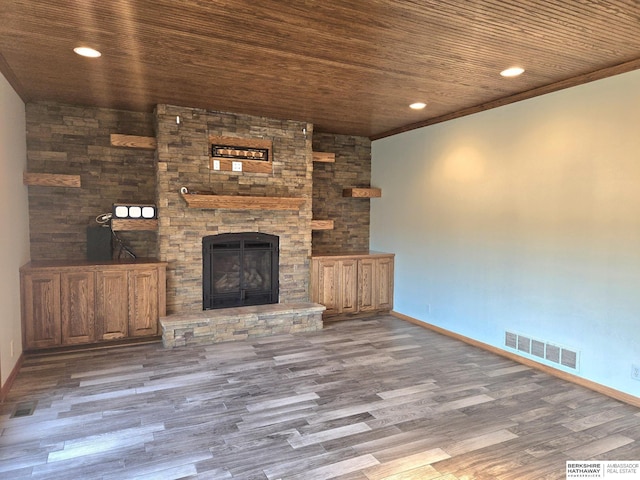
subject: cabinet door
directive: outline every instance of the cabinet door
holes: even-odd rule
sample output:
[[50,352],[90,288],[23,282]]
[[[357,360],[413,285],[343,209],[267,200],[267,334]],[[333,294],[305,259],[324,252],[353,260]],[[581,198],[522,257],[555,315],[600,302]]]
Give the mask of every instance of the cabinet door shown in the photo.
[[354,259],[344,259],[339,262],[340,282],[340,296],[339,313],[353,313],[357,311],[358,307],[358,262]]
[[24,345],[24,350],[57,346],[61,344],[60,284],[60,275],[47,273],[24,274],[22,281]]
[[317,261],[314,273],[316,284],[312,288],[314,301],[326,307],[325,314],[329,315],[339,313],[340,311],[340,262],[335,260],[323,260]]
[[377,310],[377,305],[376,298],[377,294],[376,289],[376,259],[367,258],[367,259],[358,259],[358,303],[359,311],[363,312]]
[[95,323],[94,312],[95,293],[94,272],[77,272],[61,273],[61,311],[62,345],[84,343],[94,342],[94,327]]
[[126,271],[120,270],[104,270],[96,272],[96,336],[97,340],[112,340],[126,337],[128,333],[128,276]]
[[384,310],[393,310],[394,274],[394,258],[380,258],[376,260],[376,270],[375,274],[377,287],[377,297],[376,299],[377,309]]
[[137,269],[129,271],[128,277],[129,289],[129,337],[141,336],[157,335],[158,331],[158,270],[155,268]]

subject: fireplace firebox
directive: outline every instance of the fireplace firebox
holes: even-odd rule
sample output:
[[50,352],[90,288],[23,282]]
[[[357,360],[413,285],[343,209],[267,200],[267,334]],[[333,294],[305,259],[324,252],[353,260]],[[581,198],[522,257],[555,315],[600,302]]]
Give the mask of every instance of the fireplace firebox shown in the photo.
[[203,310],[255,305],[278,303],[279,289],[279,236],[252,232],[250,233],[232,233],[207,236],[203,238]]

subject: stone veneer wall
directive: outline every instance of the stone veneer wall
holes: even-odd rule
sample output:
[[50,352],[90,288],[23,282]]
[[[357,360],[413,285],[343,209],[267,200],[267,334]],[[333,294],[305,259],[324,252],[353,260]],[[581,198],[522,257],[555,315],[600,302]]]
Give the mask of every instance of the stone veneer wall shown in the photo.
[[[27,103],[26,108],[27,130],[27,167],[29,172],[80,175],[82,187],[76,188],[28,186],[31,251],[31,260],[61,260],[84,259],[86,255],[86,226],[96,225],[95,216],[112,211],[112,203],[128,202],[135,203],[155,203],[155,172],[153,151],[114,147],[110,146],[110,134],[114,133],[153,136],[153,118],[152,114],[64,105],[53,103]],[[120,236],[139,258],[156,256],[156,232],[119,232]]]
[[371,172],[371,141],[365,137],[339,135],[315,132],[313,136],[313,151],[336,153],[335,163],[314,162],[313,179],[313,219],[334,219],[334,230],[313,231],[312,248],[314,254],[328,254],[338,252],[350,252],[367,251],[369,247],[370,202],[376,200],[342,197],[343,188],[370,186]]
[[[159,259],[168,262],[167,277],[167,314],[202,311],[202,237],[220,233],[259,232],[280,236],[280,303],[308,302],[309,298],[309,269],[311,246],[312,151],[311,147],[312,125],[304,122],[284,121],[252,116],[165,105],[158,105],[156,111],[157,163],[157,201],[159,217],[158,244]],[[269,174],[209,171],[209,135],[218,135],[245,138],[267,138],[273,141],[273,172]],[[199,209],[189,208],[178,192],[182,185],[193,191],[204,191],[227,195],[303,197],[308,199],[298,211]],[[177,115],[182,120],[176,124]]]

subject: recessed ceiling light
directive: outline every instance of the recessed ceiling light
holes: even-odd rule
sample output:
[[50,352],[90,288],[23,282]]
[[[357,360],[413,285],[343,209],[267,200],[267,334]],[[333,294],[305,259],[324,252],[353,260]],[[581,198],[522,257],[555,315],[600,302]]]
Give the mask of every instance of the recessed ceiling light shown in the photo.
[[410,105],[410,108],[416,110],[424,109],[426,107],[426,103],[418,102],[417,102]]
[[506,69],[499,73],[504,77],[515,77],[521,75],[524,71],[524,69],[520,67],[512,67]]
[[94,49],[87,47],[77,47],[73,49],[75,53],[81,56],[93,58],[96,58],[101,56],[101,52],[98,51]]

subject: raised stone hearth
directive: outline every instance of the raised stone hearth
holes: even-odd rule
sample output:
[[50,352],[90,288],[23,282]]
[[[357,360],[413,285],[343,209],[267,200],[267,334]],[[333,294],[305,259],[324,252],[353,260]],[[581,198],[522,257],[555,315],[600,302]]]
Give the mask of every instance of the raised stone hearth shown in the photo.
[[313,303],[295,303],[293,304],[273,304],[239,307],[204,311],[196,313],[178,314],[169,315],[160,319],[164,348],[171,348],[189,345],[210,344],[235,340],[243,340],[248,338],[280,334],[318,331],[323,328],[322,315],[326,306]]

